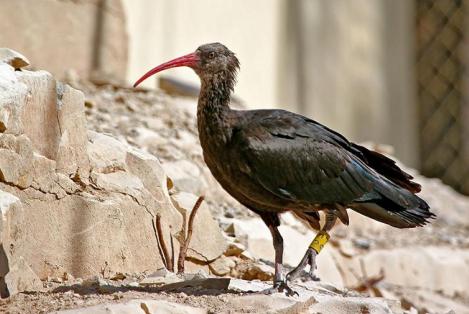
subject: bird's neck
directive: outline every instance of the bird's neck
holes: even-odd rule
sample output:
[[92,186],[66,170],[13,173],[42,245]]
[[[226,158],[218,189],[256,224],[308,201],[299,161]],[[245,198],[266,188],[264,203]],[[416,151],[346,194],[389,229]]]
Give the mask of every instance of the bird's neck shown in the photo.
[[209,78],[202,78],[201,83],[201,88],[199,96],[197,112],[197,117],[199,133],[200,137],[220,137],[220,140],[226,141],[229,134],[229,121],[228,117],[231,110],[229,106],[231,93],[233,89],[234,79],[231,81],[224,76],[222,77],[212,76]]

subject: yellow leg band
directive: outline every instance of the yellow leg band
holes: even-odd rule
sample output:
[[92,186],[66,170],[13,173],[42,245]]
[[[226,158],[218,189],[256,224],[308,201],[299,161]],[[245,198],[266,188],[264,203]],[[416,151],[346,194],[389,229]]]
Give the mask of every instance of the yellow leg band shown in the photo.
[[328,241],[330,237],[330,235],[325,231],[320,231],[311,243],[309,247],[316,251],[318,253],[321,251],[324,246]]

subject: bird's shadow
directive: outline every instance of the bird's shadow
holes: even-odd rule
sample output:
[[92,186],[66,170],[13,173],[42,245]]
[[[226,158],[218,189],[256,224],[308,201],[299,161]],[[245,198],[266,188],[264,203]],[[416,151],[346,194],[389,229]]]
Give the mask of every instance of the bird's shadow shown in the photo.
[[135,292],[146,293],[151,293],[158,294],[163,292],[168,293],[180,293],[184,292],[186,295],[197,296],[216,296],[225,294],[236,295],[242,295],[251,294],[251,292],[242,292],[221,287],[205,287],[192,284],[182,285],[172,285],[170,284],[163,287],[148,286],[140,287],[121,285],[100,285],[84,286],[80,284],[73,284],[71,285],[63,285],[55,288],[50,292],[55,293],[63,293],[71,291],[82,296],[87,295],[107,295],[117,293]]

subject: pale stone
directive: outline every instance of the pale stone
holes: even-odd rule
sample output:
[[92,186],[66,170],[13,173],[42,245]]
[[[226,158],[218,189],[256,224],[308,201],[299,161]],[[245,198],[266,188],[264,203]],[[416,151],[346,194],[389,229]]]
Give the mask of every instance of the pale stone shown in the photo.
[[28,91],[28,95],[22,109],[20,118],[22,126],[22,131],[31,141],[35,151],[43,155],[52,160],[56,160],[60,135],[60,127],[58,121],[56,82],[50,73],[43,71],[31,72],[27,70],[22,72],[16,72],[19,81],[27,85]]
[[232,242],[233,243],[229,243],[227,248],[225,252],[224,253],[225,256],[240,256],[246,249],[246,247],[240,243]]
[[57,83],[57,96],[58,118],[60,135],[57,156],[57,171],[62,173],[70,177],[74,176],[78,176],[82,181],[86,181],[90,170],[89,160],[87,152],[88,137],[87,139],[86,121],[84,111],[84,97],[83,93],[65,84]]
[[144,186],[157,200],[161,202],[165,201],[166,202],[170,200],[167,188],[167,177],[160,163],[156,157],[150,154],[141,151],[135,150],[128,151],[126,157],[126,164],[130,172],[140,178]]
[[[16,203],[20,203],[20,202],[19,198],[9,193],[0,190],[0,208],[1,218],[0,222],[4,221],[9,210],[12,205]],[[0,227],[0,233],[2,229]]]
[[[413,287],[405,287],[400,291],[403,296],[403,299],[411,303],[413,307],[421,310],[419,311],[416,310],[410,313],[413,314],[422,313],[424,308],[429,313],[444,313],[448,314],[453,313],[469,313],[469,309],[467,305],[458,298],[454,298],[454,296],[441,294],[441,291],[430,291],[428,288],[420,289]],[[399,299],[397,296],[391,299]],[[387,295],[383,296],[389,299]]]
[[[54,161],[59,157],[59,167],[68,176],[76,175],[85,178],[89,172],[88,160],[86,153],[86,127],[84,123],[83,100],[83,94],[69,87],[56,82],[50,74],[44,71],[32,72],[28,71],[16,72],[2,68],[0,72],[0,92],[3,86],[8,89],[6,93],[0,93],[0,128],[2,132],[18,135],[24,134],[24,139],[19,138],[18,144],[23,144],[24,148],[29,149],[30,158],[33,151]],[[20,174],[19,182],[6,181],[24,188],[31,184],[32,178],[24,177]],[[32,160],[23,161],[22,172],[26,172],[32,164]]]
[[169,276],[174,273],[170,271],[166,268],[164,267],[158,269],[154,272],[149,275],[148,277],[162,277]]
[[186,272],[182,274],[178,274],[178,276],[180,276],[185,279],[183,280],[188,280],[205,279],[210,278],[209,273],[202,269],[200,269],[195,272]]
[[8,266],[10,267],[8,274],[5,275],[5,283],[8,289],[9,295],[13,295],[20,292],[29,291],[34,291],[38,290],[42,288],[42,284],[39,278],[29,266],[21,256]]
[[[353,269],[355,273],[361,274],[361,270],[359,261],[363,260],[368,277],[378,276],[382,269],[387,283],[407,287],[413,287],[436,291],[438,290],[447,295],[453,295],[459,293],[464,294],[467,290],[467,284],[469,281],[469,250],[430,246],[428,247],[414,247],[383,250],[374,250],[365,255],[358,256],[353,259],[339,260],[339,262],[346,263],[349,269]],[[346,275],[347,284],[351,286],[356,285],[356,278],[348,271]]]
[[236,263],[231,259],[227,257],[223,256],[221,256],[221,257],[212,262],[209,266],[212,273],[218,276],[224,276],[230,273],[231,269],[235,267]]
[[274,268],[268,265],[257,262],[246,261],[237,264],[236,267],[237,277],[247,280],[255,280],[255,279],[263,281],[269,281],[273,279],[274,273]]
[[22,134],[22,123],[20,117],[22,109],[28,96],[28,89],[26,84],[18,81],[17,74],[12,67],[4,63],[0,63],[0,133],[9,133],[17,135]]
[[[193,232],[192,237],[187,254],[190,257],[206,262],[210,262],[216,259],[226,250],[227,245],[226,241],[221,232],[219,225],[213,218],[208,208],[203,202],[196,214],[194,219]],[[186,223],[188,224],[189,216],[198,197],[189,193],[182,192],[172,195],[174,204],[185,218]]]
[[115,171],[117,172],[105,173],[92,173],[91,176],[92,182],[99,188],[104,190],[126,194],[137,198],[144,188],[143,184],[139,178],[125,171]]
[[15,69],[20,69],[29,65],[30,63],[28,59],[24,56],[16,51],[13,50],[8,48],[0,48],[0,62],[3,62],[8,64],[14,68]]
[[83,189],[68,177],[60,173],[56,173],[56,162],[38,154],[34,154],[33,163],[33,167],[31,175],[33,181],[31,185],[33,188],[43,192],[56,195],[57,198],[63,198],[68,194],[72,194]]
[[139,282],[140,287],[141,286],[158,286],[168,284],[170,284],[183,281],[183,279],[182,279],[175,274],[171,273],[165,276],[150,276],[145,278]]
[[[32,198],[28,196],[29,191],[19,192],[20,198],[28,200],[23,206],[23,211],[10,211],[8,222],[10,227],[7,233],[3,232],[3,247],[14,247],[10,261],[22,256],[40,278],[54,277],[61,276],[65,271],[76,277],[85,277],[97,274],[105,266],[114,272],[142,272],[149,269],[159,268],[164,265],[158,251],[158,246],[152,225],[152,217],[148,211],[129,197],[117,194],[109,194],[103,199],[74,195],[67,196],[58,200],[54,197],[45,200]],[[166,220],[171,220],[171,213],[164,214],[166,209],[160,209]]]
[[351,297],[343,298],[336,296],[324,296],[320,295],[316,297],[317,301],[309,309],[310,313],[326,313],[337,314],[360,313],[380,314],[383,313],[404,313],[398,301],[393,301],[380,298]]
[[20,173],[23,164],[22,164],[20,156],[14,152],[9,150],[4,149],[0,149],[0,181],[14,184],[19,181]]
[[272,286],[271,283],[264,282],[258,281],[248,281],[240,279],[235,279],[231,278],[229,286],[229,290],[232,290],[242,292],[259,292],[265,290],[266,290]]
[[22,188],[27,188],[31,183],[33,179],[31,175],[33,160],[33,153],[31,143],[27,137],[23,135],[21,136],[14,136],[10,134],[0,134],[0,181],[6,182]]
[[[6,244],[4,242],[5,235],[9,233],[11,229],[16,230],[16,226],[11,224],[9,217],[16,211],[22,212],[22,206],[21,202],[18,197],[15,196],[0,189],[0,297],[6,297],[10,295],[12,291],[8,291],[8,288],[5,282],[5,276],[10,270],[8,250],[5,251]],[[18,282],[15,282],[14,273],[9,276],[13,285],[11,289],[13,291],[18,289]],[[27,279],[28,274],[25,274]]]
[[201,194],[205,187],[201,178],[201,172],[198,166],[191,162],[187,160],[178,160],[176,161],[168,162],[164,162],[162,165],[164,170],[174,183],[175,187],[180,190],[196,194]]
[[137,313],[158,314],[206,314],[207,310],[203,309],[161,300],[156,300],[134,299],[136,300],[131,300],[124,303],[110,304],[112,303],[103,304],[87,307],[75,309],[58,311],[51,313],[58,314],[87,314],[91,313],[96,314],[133,314]]
[[87,149],[91,167],[95,172],[108,173],[126,169],[126,158],[128,149],[129,149],[127,145],[108,135],[99,133],[92,131],[88,131],[88,136],[89,140]]
[[[206,274],[210,273],[209,263],[208,265],[207,262],[203,262],[199,260],[193,259],[186,259],[184,263],[185,265],[185,274],[183,275],[188,275],[200,272],[202,272]],[[175,268],[177,268],[176,265]]]

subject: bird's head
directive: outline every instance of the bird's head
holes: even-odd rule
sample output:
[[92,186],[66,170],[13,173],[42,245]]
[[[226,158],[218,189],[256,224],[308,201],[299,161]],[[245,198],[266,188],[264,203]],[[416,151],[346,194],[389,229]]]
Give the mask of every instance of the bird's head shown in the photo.
[[199,46],[196,51],[164,63],[150,70],[134,83],[134,88],[149,77],[157,73],[170,68],[186,66],[193,69],[203,81],[215,79],[227,80],[231,82],[234,82],[239,65],[239,62],[234,53],[230,51],[227,47],[219,43],[212,43]]

